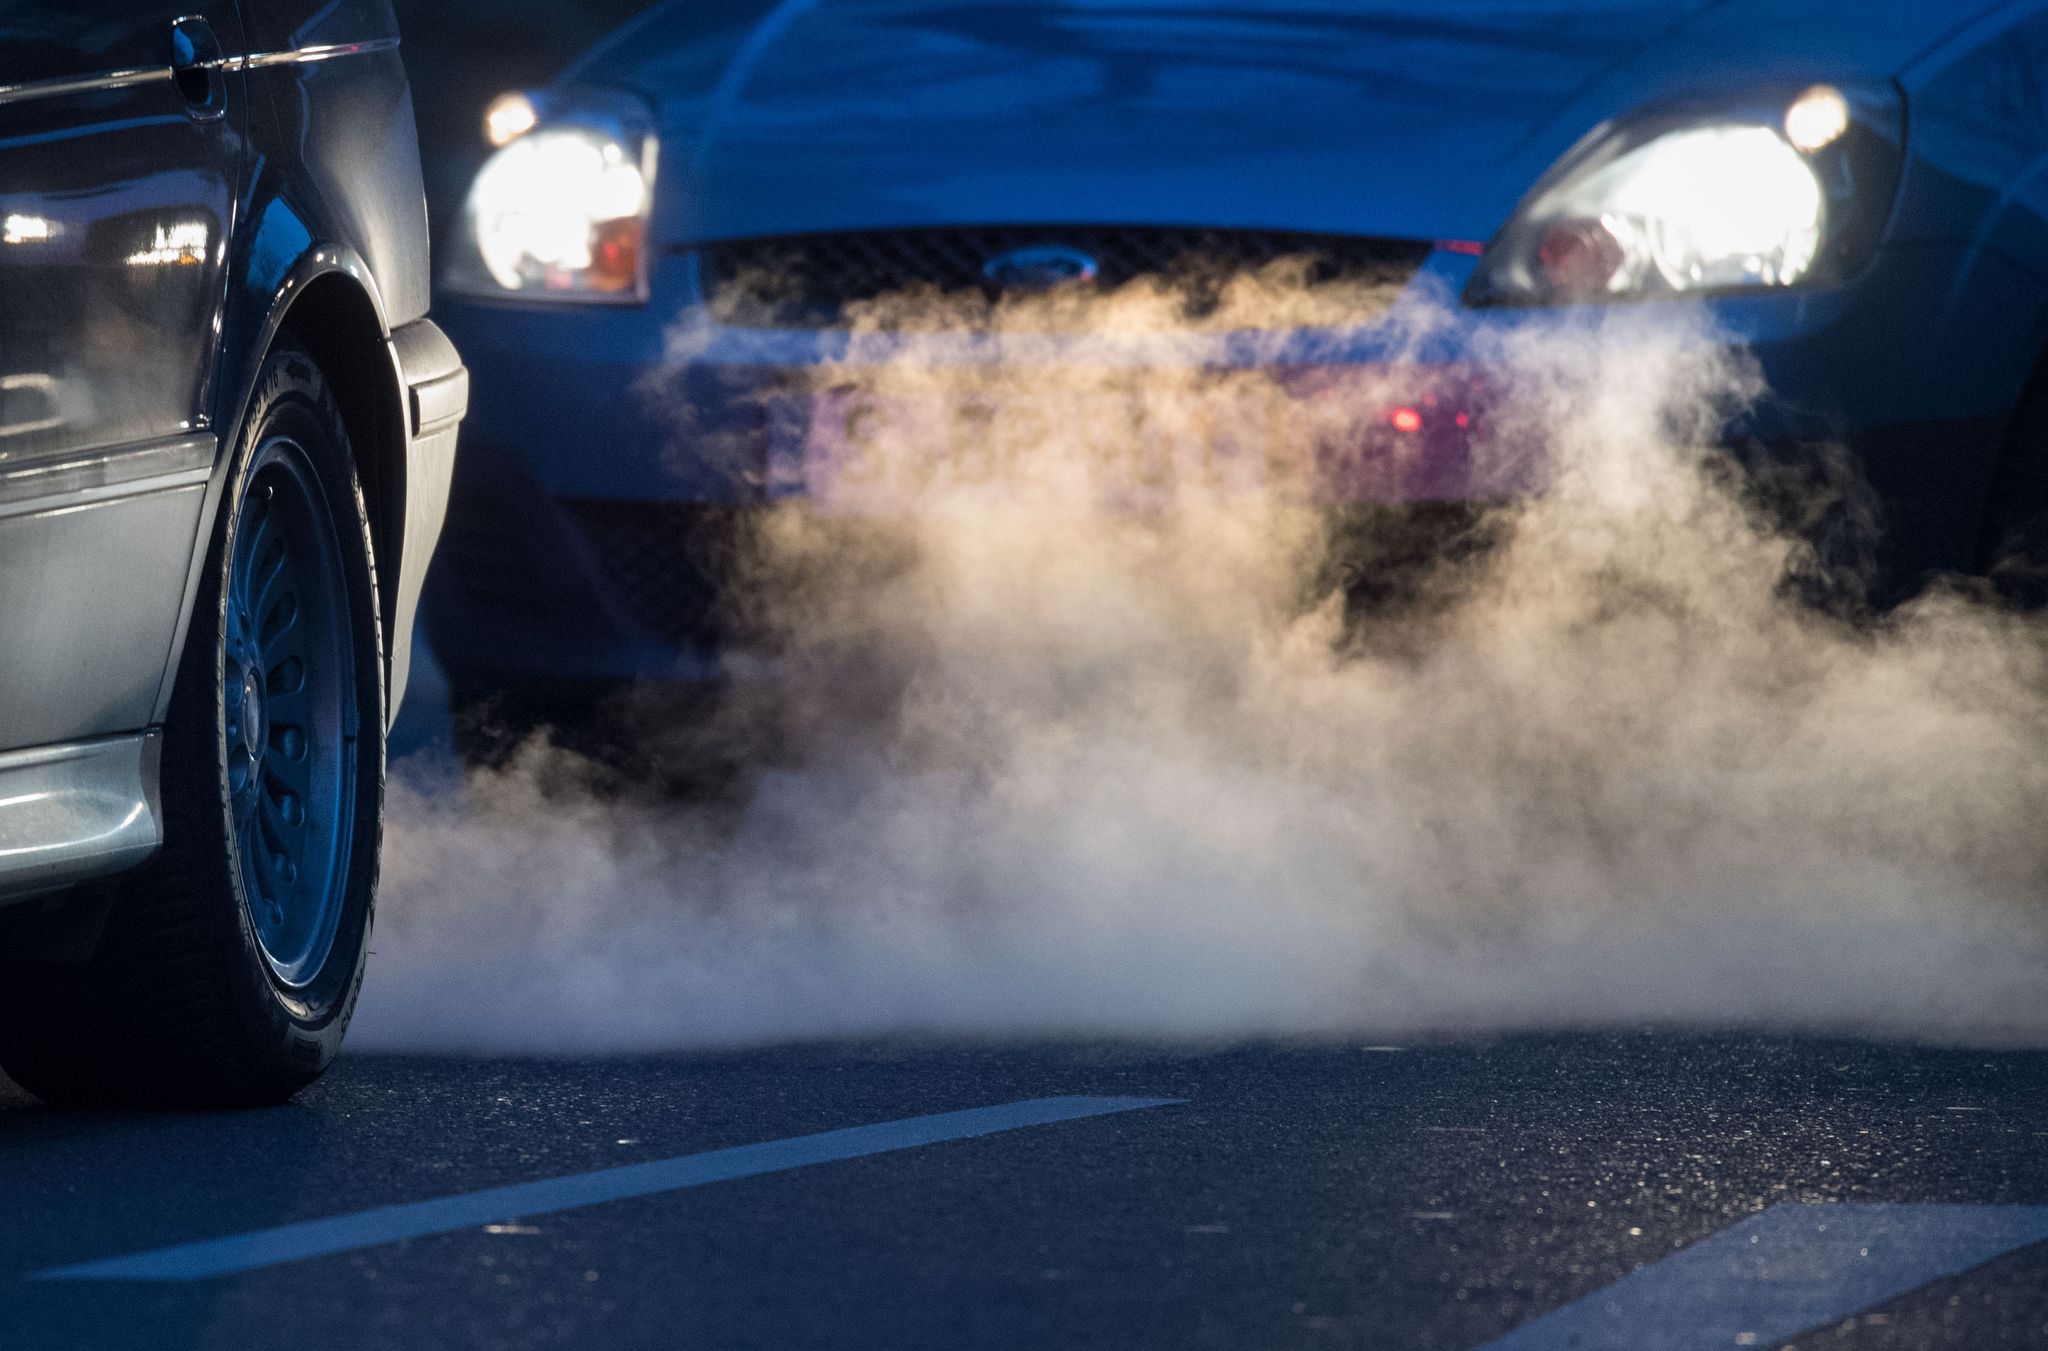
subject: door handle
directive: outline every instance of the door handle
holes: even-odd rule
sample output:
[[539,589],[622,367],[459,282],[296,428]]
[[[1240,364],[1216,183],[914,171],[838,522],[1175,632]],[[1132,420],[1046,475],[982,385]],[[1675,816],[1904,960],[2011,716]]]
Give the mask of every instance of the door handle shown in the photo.
[[177,89],[196,117],[218,117],[225,110],[224,52],[211,25],[203,17],[189,16],[178,20],[172,25],[170,71]]

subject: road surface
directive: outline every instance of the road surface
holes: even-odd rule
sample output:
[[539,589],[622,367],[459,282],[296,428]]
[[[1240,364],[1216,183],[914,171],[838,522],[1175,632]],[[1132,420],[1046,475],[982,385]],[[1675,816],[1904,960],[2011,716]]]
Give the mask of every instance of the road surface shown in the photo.
[[1810,1040],[1641,1033],[1411,1046],[1269,1045],[1200,1050],[1093,1045],[832,1045],[588,1062],[350,1056],[294,1106],[246,1114],[113,1115],[52,1113],[0,1088],[0,1347],[583,1348],[1440,1348],[1659,1347],[2016,1348],[2048,1344],[2048,1053],[1933,1050]]

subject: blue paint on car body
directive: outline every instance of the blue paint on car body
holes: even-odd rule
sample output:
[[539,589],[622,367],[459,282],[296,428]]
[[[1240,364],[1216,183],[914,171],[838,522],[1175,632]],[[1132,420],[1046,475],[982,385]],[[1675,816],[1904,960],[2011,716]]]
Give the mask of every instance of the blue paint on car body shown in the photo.
[[[645,104],[661,161],[648,217],[647,303],[594,306],[449,288],[440,303],[477,373],[467,476],[456,488],[458,544],[437,574],[430,624],[455,688],[470,693],[697,679],[718,669],[717,641],[674,615],[679,590],[697,585],[695,532],[762,501],[759,477],[731,472],[732,451],[769,439],[758,392],[786,387],[845,355],[849,322],[734,322],[718,313],[722,260],[762,243],[820,250],[858,266],[910,257],[915,282],[985,286],[989,260],[1019,247],[1075,247],[1087,231],[1216,236],[1272,232],[1316,244],[1416,246],[1405,295],[1446,319],[1406,361],[1449,372],[1483,359],[1520,325],[1589,323],[1620,307],[1685,314],[1754,357],[1772,392],[1730,439],[1775,449],[1845,444],[1882,501],[1900,584],[1980,567],[2009,423],[2048,346],[2048,126],[2025,94],[2048,78],[2048,0],[1724,0],[1383,0],[1309,5],[1263,0],[1144,7],[1094,0],[754,0],[734,5],[659,4],[577,63],[547,92],[548,107],[572,107],[585,91],[621,91]],[[1821,83],[1879,109],[1871,133],[1891,148],[1879,185],[1858,199],[1871,221],[1839,272],[1791,286],[1599,305],[1474,303],[1475,249],[1500,237],[1553,169],[1587,144],[1648,117],[1763,115]],[[1358,369],[1420,330],[1395,317],[1257,337],[1255,361]]]

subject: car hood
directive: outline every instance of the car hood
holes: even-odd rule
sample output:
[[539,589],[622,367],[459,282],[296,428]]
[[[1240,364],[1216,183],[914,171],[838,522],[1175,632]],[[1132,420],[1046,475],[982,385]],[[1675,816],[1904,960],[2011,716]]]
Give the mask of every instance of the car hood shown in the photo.
[[1423,239],[1487,239],[1550,163],[1599,123],[1661,99],[1760,84],[1889,76],[1982,5],[1926,0],[1245,0],[1227,4],[1146,0],[800,0],[740,7],[677,0],[623,30],[570,74],[570,82],[634,89],[655,107],[662,138],[662,199],[656,227],[667,242],[832,230],[979,223],[1173,224],[1337,232]]

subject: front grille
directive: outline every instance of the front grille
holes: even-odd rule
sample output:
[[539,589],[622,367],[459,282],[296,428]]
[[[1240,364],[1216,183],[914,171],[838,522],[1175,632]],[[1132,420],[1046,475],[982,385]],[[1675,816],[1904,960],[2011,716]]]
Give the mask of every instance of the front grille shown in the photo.
[[[1200,320],[1203,306],[1213,302],[1223,278],[1283,265],[1300,285],[1318,289],[1342,282],[1376,287],[1407,282],[1430,252],[1428,243],[1279,231],[1141,227],[1025,227],[1021,226],[866,231],[724,241],[700,246],[701,274],[707,302],[723,323],[752,327],[829,328],[846,324],[858,307],[888,296],[924,291],[994,301],[999,294],[983,272],[991,260],[1013,250],[1051,246],[1081,251],[1097,262],[1096,288],[1111,290],[1141,278],[1158,277],[1172,282],[1188,302],[1189,318]],[[933,311],[957,316],[958,308]]]
[[576,500],[565,504],[627,610],[656,637],[675,645],[710,645],[719,634],[737,534],[736,510],[708,505],[588,500]]

